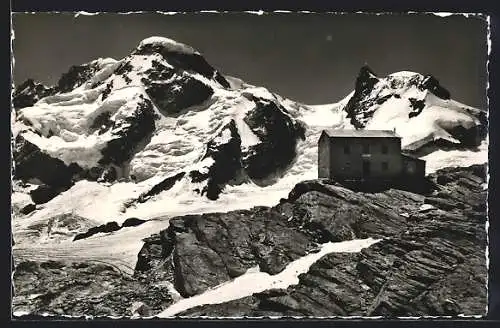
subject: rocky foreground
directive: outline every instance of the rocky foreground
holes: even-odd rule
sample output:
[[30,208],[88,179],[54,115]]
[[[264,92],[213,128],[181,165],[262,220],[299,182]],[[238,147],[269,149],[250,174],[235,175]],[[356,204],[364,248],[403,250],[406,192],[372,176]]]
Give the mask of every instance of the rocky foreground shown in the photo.
[[358,253],[332,253],[323,257],[301,276],[299,283],[284,290],[270,290],[226,303],[199,306],[178,314],[184,316],[402,316],[484,315],[487,303],[486,230],[486,172],[484,166],[475,165],[467,168],[447,168],[428,176],[428,191],[422,194],[393,189],[373,193],[356,192],[338,184],[323,180],[300,182],[283,201],[271,208],[263,207],[230,212],[183,216],[171,219],[168,228],[148,238],[139,254],[134,277],[127,277],[112,267],[87,263],[35,262],[18,262],[14,276],[15,292],[13,302],[14,310],[40,314],[45,312],[53,314],[107,316],[155,315],[173,303],[176,298],[196,295],[243,274],[250,268],[258,266],[261,271],[273,275],[279,273],[291,262],[317,249],[321,243],[371,237],[384,239]]

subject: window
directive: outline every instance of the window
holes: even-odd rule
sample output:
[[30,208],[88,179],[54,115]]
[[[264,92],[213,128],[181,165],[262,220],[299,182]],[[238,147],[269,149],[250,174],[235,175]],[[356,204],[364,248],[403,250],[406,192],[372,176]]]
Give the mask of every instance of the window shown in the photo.
[[350,154],[350,149],[349,145],[344,145],[344,154]]
[[363,144],[363,153],[365,154],[369,154],[370,150],[369,149],[369,145],[367,144]]
[[387,171],[388,169],[388,162],[382,162],[382,169],[383,171]]
[[388,146],[385,144],[383,144],[382,147],[382,152],[383,154],[387,154],[388,152]]

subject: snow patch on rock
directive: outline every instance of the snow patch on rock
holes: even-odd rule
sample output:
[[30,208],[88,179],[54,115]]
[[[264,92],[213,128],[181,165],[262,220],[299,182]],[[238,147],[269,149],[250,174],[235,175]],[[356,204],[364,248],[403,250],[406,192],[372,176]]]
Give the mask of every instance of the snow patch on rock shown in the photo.
[[319,252],[309,254],[290,263],[286,267],[283,271],[275,275],[271,275],[260,271],[258,266],[250,269],[244,274],[230,281],[210,289],[202,294],[180,300],[169,307],[156,317],[165,318],[172,317],[188,309],[198,306],[208,304],[218,304],[242,298],[271,289],[285,289],[291,286],[299,283],[299,275],[307,272],[312,265],[325,255],[332,253],[356,253],[380,241],[380,239],[369,238],[340,242],[329,242],[321,245]]

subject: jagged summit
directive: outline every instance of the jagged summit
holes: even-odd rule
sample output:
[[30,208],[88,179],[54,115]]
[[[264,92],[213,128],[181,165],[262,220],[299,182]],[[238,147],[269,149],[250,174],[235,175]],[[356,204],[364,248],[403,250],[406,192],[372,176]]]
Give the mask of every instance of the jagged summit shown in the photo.
[[362,80],[367,80],[371,78],[377,78],[377,76],[376,74],[366,62],[360,69],[357,79]]
[[408,71],[395,72],[384,77],[379,77],[366,65],[361,68],[356,80],[354,93],[347,103],[343,108],[351,124],[357,129],[396,129],[403,137],[403,143],[407,150],[420,151],[423,146],[448,145],[455,145],[464,144],[474,147],[478,146],[487,133],[485,127],[487,123],[485,112],[457,102],[450,99],[450,92],[439,84],[438,79],[431,75],[424,75],[416,72]]

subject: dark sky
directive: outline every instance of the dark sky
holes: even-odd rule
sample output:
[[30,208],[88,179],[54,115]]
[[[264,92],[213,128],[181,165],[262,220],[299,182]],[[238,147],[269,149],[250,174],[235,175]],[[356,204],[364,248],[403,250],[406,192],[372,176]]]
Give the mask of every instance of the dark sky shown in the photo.
[[433,74],[451,93],[454,99],[473,106],[486,108],[487,23],[484,19],[458,16],[443,18],[434,15],[300,14],[270,14],[261,16],[249,14],[183,14],[173,15],[151,14],[104,14],[74,18],[72,14],[15,14],[13,18],[15,36],[14,47],[15,64],[14,77],[16,85],[30,77],[42,82],[52,84],[72,65],[84,63],[99,57],[123,58],[144,38],[155,35],[168,37],[190,45],[202,53],[210,64],[225,74],[236,76],[250,83],[266,87],[282,95],[305,103],[316,104],[338,101],[352,91],[359,68],[366,62],[379,75],[383,76],[396,71],[407,70]]

